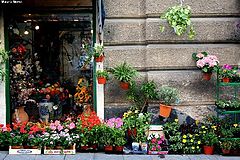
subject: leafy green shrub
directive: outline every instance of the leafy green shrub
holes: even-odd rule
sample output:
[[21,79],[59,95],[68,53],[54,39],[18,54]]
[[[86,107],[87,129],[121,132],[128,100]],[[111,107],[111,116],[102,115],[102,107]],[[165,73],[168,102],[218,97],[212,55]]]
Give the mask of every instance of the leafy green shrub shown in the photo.
[[121,64],[116,66],[116,67],[113,68],[113,74],[116,79],[123,82],[131,82],[133,78],[137,75],[137,71],[131,66],[125,62]]
[[178,99],[179,95],[178,94],[178,90],[175,88],[174,88],[167,86],[162,86],[159,91],[159,98],[161,103],[166,105],[170,105],[171,103],[175,103]]

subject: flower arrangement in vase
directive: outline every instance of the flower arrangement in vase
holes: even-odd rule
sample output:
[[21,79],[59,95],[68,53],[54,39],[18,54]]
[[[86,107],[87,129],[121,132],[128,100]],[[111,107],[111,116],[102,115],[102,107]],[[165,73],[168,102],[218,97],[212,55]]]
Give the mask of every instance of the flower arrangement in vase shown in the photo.
[[203,52],[199,53],[193,53],[192,56],[193,58],[196,62],[197,67],[202,70],[203,74],[203,79],[206,80],[210,80],[211,78],[212,72],[215,70],[217,70],[219,62],[218,58],[214,55],[210,55],[206,52]]

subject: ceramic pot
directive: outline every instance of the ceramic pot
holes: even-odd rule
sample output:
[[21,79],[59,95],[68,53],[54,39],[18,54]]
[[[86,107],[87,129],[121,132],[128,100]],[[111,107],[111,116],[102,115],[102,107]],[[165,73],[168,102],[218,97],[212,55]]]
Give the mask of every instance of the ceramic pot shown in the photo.
[[98,80],[98,84],[106,84],[106,78],[104,77],[98,77],[97,80]]
[[17,109],[15,109],[15,113],[14,111],[12,118],[13,116],[13,122],[18,122],[16,123],[20,122],[24,122],[27,123],[29,121],[29,117],[27,113],[25,112],[24,107],[25,106],[21,106]]
[[204,146],[204,154],[209,155],[213,155],[214,147],[215,146]]
[[120,82],[120,87],[124,90],[128,90],[130,85],[130,83],[128,82]]
[[147,152],[148,146],[146,142],[144,142],[140,144],[141,148],[141,151],[146,154]]
[[168,118],[170,115],[172,109],[171,106],[167,106],[167,105],[160,104],[160,110],[159,115],[163,117]]
[[113,152],[113,146],[109,145],[105,145],[107,146],[104,146],[104,150],[106,154],[107,153],[108,154]]
[[135,151],[139,151],[139,143],[137,142],[133,142],[132,145],[132,150]]
[[226,77],[222,78],[222,81],[225,83],[229,83],[230,82],[230,78]]

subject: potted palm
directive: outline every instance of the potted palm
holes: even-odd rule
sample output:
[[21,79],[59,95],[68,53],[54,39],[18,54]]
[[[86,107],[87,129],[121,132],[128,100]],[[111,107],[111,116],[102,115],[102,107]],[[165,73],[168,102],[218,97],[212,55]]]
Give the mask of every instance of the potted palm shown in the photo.
[[127,90],[128,89],[131,82],[133,78],[137,75],[137,71],[131,66],[125,62],[113,68],[113,74],[116,79],[120,81],[120,87],[125,90]]
[[108,72],[104,70],[100,71],[102,70],[98,70],[96,75],[98,80],[98,84],[106,84],[106,82],[109,76]]
[[162,86],[159,91],[160,105],[160,116],[167,117],[165,118],[169,117],[169,116],[171,112],[172,107],[169,105],[177,101],[179,96],[178,94],[178,90],[175,88],[174,88],[167,86]]

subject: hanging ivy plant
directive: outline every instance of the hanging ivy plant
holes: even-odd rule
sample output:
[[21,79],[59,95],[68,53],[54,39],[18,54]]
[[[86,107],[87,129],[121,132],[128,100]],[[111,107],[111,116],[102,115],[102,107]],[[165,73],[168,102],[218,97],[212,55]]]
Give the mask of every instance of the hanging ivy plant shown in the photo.
[[[183,35],[184,33],[188,31],[188,35],[189,39],[193,39],[194,38],[196,34],[190,19],[191,15],[191,10],[190,6],[186,6],[179,5],[171,7],[159,18],[164,19],[166,19],[169,25],[173,28],[175,33],[179,36]],[[160,26],[160,31],[163,32],[164,30],[164,26]]]
[[0,80],[3,80],[3,78],[6,73],[5,72],[4,65],[6,61],[8,58],[8,52],[3,49],[0,48]]

